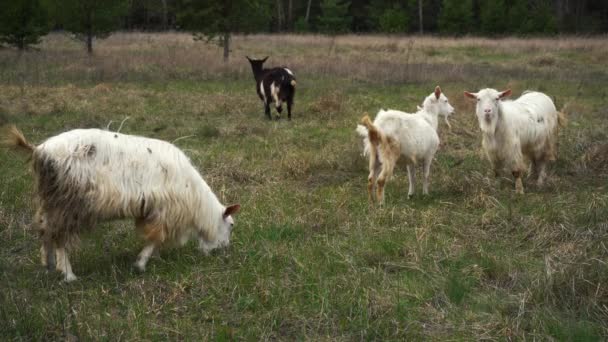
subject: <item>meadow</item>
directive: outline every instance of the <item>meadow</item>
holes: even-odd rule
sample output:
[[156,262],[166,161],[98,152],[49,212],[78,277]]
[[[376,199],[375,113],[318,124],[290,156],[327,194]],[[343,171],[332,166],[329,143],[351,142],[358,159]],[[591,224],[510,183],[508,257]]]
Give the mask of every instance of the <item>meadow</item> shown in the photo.
[[[3,340],[270,340],[604,340],[608,338],[608,82],[606,37],[587,38],[515,39],[363,36],[263,35],[235,36],[230,62],[223,64],[219,47],[193,41],[189,34],[118,33],[96,43],[94,56],[88,57],[80,43],[58,33],[47,36],[37,50],[20,55],[12,49],[0,49],[0,125],[16,124],[33,143],[70,129],[94,127],[168,140],[184,150],[223,203],[241,203],[230,247],[205,258],[192,242],[182,248],[164,249],[150,260],[145,274],[136,272],[132,264],[143,245],[130,220],[99,224],[70,256],[78,281],[69,284],[40,266],[37,234],[30,227],[33,211],[33,184],[27,158],[0,148],[0,334]],[[512,89],[515,96],[530,88],[548,93],[568,116],[568,126],[559,133],[559,160],[550,167],[547,187],[539,188],[525,181],[526,195],[516,196],[510,178],[495,180],[481,151],[481,137],[472,104],[462,93],[485,88]],[[450,129],[440,121],[441,146],[432,167],[430,195],[407,199],[407,173],[400,163],[387,187],[385,207],[370,208],[367,197],[367,165],[355,127],[362,115],[387,107],[410,112],[439,84],[456,110]],[[270,56],[268,65],[289,65],[298,79],[293,120],[267,121],[245,56]]]

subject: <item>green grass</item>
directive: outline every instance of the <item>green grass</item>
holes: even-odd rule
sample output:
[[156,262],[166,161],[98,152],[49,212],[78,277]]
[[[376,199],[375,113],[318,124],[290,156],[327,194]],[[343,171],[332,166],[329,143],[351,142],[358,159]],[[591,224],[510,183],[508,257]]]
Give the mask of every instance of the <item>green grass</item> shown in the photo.
[[[25,158],[0,148],[0,334],[5,340],[78,339],[128,340],[197,339],[418,340],[545,339],[580,341],[605,340],[608,336],[608,250],[608,197],[605,186],[608,176],[580,166],[579,159],[593,143],[606,140],[605,70],[595,78],[563,79],[558,66],[521,66],[518,51],[489,54],[478,46],[444,49],[440,43],[426,50],[430,58],[460,53],[491,66],[497,61],[518,72],[506,80],[469,69],[469,77],[403,82],[394,79],[358,80],[330,74],[299,73],[294,120],[266,121],[247,67],[236,63],[213,78],[202,80],[182,76],[197,70],[193,65],[181,65],[182,74],[160,69],[135,68],[114,75],[103,63],[111,56],[103,50],[79,82],[73,69],[68,80],[60,76],[64,64],[38,57],[39,71],[47,64],[56,69],[34,83],[28,70],[28,83],[23,92],[6,69],[0,76],[0,122],[16,123],[33,143],[76,127],[108,127],[115,131],[126,116],[121,132],[176,141],[224,203],[241,202],[231,246],[205,258],[191,242],[182,248],[162,249],[141,275],[131,266],[142,246],[130,221],[102,223],[86,236],[71,258],[78,281],[68,284],[39,265],[37,234],[29,228],[34,209],[32,179]],[[488,86],[502,88],[509,85],[516,95],[529,88],[541,88],[562,104],[569,102],[570,125],[560,133],[559,161],[552,166],[547,188],[539,189],[527,181],[525,196],[515,196],[512,181],[489,178],[488,164],[480,152],[480,139],[472,104],[462,98],[462,91]],[[367,163],[361,156],[361,143],[353,129],[364,112],[375,113],[380,107],[412,111],[438,82],[457,110],[450,131],[440,123],[442,146],[433,165],[430,196],[419,195],[408,201],[406,169],[400,164],[388,185],[384,209],[369,209],[366,190]],[[293,43],[283,53],[309,53],[312,58],[326,58],[326,48]],[[245,53],[254,41],[236,41],[235,54]],[[575,57],[590,51],[562,49],[555,54]],[[11,51],[0,51],[0,66],[8,69]],[[525,52],[529,58],[546,53],[531,48]],[[356,54],[359,50],[337,46],[336,50]],[[373,46],[363,56],[374,60]]]

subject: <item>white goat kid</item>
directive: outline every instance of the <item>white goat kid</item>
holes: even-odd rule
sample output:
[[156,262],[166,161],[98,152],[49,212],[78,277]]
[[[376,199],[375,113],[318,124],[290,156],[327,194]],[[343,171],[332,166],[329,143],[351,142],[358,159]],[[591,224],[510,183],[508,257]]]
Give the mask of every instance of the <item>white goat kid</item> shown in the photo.
[[477,100],[476,113],[482,133],[482,145],[485,152],[492,165],[495,176],[499,176],[502,170],[510,171],[515,179],[515,191],[520,194],[524,193],[522,177],[526,167],[524,157],[531,161],[530,174],[537,176],[537,185],[542,187],[546,178],[546,166],[548,161],[554,161],[556,157],[556,144],[558,125],[565,126],[565,119],[562,113],[558,112],[552,100],[545,94],[538,92],[526,92],[515,101],[503,99],[511,95],[511,90],[499,91],[492,89],[483,89],[476,93],[464,92],[465,96]]
[[376,191],[376,199],[381,205],[384,200],[384,185],[391,178],[396,162],[402,154],[406,159],[409,182],[408,198],[415,193],[415,167],[420,160],[423,165],[423,194],[428,195],[430,169],[433,158],[439,146],[438,125],[438,116],[442,115],[446,118],[454,112],[454,108],[450,104],[438,85],[433,93],[426,97],[420,110],[414,114],[391,110],[380,110],[373,123],[367,114],[361,121],[362,125],[358,125],[357,131],[364,139],[364,155],[369,156],[368,194],[370,202],[374,203],[374,192]]

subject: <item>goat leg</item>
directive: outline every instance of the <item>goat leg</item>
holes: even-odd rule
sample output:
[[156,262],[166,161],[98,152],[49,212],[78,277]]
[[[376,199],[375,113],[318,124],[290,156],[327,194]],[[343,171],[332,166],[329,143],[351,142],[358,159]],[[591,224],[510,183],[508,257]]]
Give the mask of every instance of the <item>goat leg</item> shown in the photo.
[[515,179],[515,190],[517,194],[524,194],[523,181],[522,182],[521,172],[519,171],[513,171],[512,174]]
[[56,262],[56,254],[55,250],[54,245],[51,241],[46,241],[43,246],[46,254],[46,262],[47,270],[50,271],[54,271],[57,265]]
[[265,114],[269,120],[272,120],[271,114],[270,105],[269,103],[265,102]]

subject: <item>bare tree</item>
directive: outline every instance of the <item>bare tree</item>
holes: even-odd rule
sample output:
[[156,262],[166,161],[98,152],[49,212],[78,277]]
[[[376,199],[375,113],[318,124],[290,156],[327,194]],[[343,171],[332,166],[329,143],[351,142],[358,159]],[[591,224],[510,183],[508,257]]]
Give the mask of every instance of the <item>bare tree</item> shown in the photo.
[[305,22],[308,23],[309,23],[310,12],[312,0],[308,0],[307,8],[305,18]]
[[293,28],[293,0],[288,0],[287,15],[286,22],[287,20],[287,28],[290,30],[294,29]]
[[162,6],[162,28],[163,30],[167,30],[168,26],[168,16],[167,12],[168,12],[167,0],[161,0]]
[[279,32],[282,30],[283,26],[283,15],[282,4],[282,0],[276,0],[277,18],[277,31]]
[[423,4],[422,0],[418,0],[419,19],[419,30],[420,34],[423,34]]

